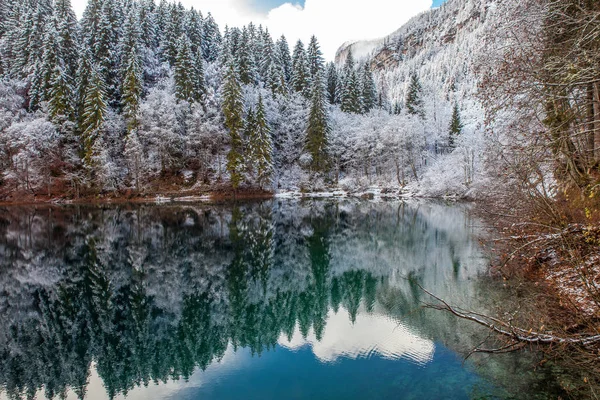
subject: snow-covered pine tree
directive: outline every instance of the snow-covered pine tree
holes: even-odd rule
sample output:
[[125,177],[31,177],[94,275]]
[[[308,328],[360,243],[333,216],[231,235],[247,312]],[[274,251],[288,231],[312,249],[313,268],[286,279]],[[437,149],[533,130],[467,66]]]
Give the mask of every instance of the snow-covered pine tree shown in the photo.
[[283,34],[278,40],[276,44],[276,49],[277,53],[279,62],[280,60],[281,65],[284,75],[286,83],[289,87],[292,77],[292,60],[288,43],[286,38]]
[[262,39],[258,44],[260,59],[260,69],[261,77],[265,87],[269,88],[274,96],[287,94],[287,83],[285,79],[285,74],[282,60],[273,40],[267,29],[263,34]]
[[97,68],[93,67],[87,88],[84,105],[83,122],[82,126],[83,130],[83,142],[84,154],[83,158],[84,162],[87,167],[93,167],[93,161],[94,155],[93,153],[94,145],[98,137],[99,132],[106,118],[107,111],[106,88],[103,78],[100,72]]
[[64,64],[60,58],[60,54],[58,39],[58,35],[53,20],[49,19],[46,24],[42,57],[40,63],[36,65],[32,77],[32,86],[30,90],[30,109],[36,109],[42,101],[48,101],[52,82],[54,75],[56,66],[60,66],[64,68]]
[[318,78],[323,79],[324,73],[324,60],[322,52],[316,36],[313,35],[310,40],[307,51],[307,55],[309,68],[310,79],[313,81]]
[[353,54],[351,48],[348,48],[348,53],[345,60],[343,70],[343,78],[344,78],[349,75],[351,71],[355,70],[355,63]]
[[165,23],[166,23],[164,30],[163,39],[161,45],[161,53],[164,61],[168,62],[171,66],[175,66],[178,49],[178,45],[182,34],[184,34],[183,29],[183,15],[179,7],[175,4],[171,4],[168,6],[169,10]]
[[80,133],[85,130],[84,126],[85,101],[91,75],[92,75],[93,65],[92,61],[93,57],[91,52],[87,45],[82,45],[79,49],[80,54],[78,58],[78,67],[76,75],[75,88],[75,99],[78,122],[78,129]]
[[221,43],[222,39],[219,28],[211,13],[209,13],[204,20],[201,45],[202,49],[202,53],[205,60],[210,63],[217,61],[219,54],[221,51]]
[[365,63],[362,68],[361,81],[361,85],[363,112],[368,113],[376,106],[377,100],[377,91],[375,83],[372,72],[368,63]]
[[263,33],[261,38],[259,38],[258,50],[258,54],[260,58],[259,65],[259,71],[262,82],[268,83],[270,80],[270,75],[272,71],[272,65],[274,61],[275,57],[275,45],[271,36],[267,29]]
[[48,113],[52,122],[59,126],[68,121],[74,119],[75,114],[74,97],[75,99],[74,90],[71,81],[65,68],[59,65],[56,65],[53,72],[47,102],[48,100]]
[[202,35],[202,18],[201,14],[192,7],[185,15],[184,22],[185,32],[190,40],[191,48],[193,55],[199,54],[197,53],[201,51]]
[[74,79],[77,70],[78,62],[78,55],[77,48],[79,44],[77,18],[71,4],[71,0],[56,0],[55,5],[55,13],[56,27],[58,34],[58,40],[61,58],[65,65],[65,71],[69,79]]
[[262,187],[269,185],[272,179],[273,167],[272,157],[273,145],[271,135],[271,130],[267,121],[262,95],[259,96],[256,114],[254,134],[251,141],[252,157],[256,174],[257,183]]
[[175,94],[178,100],[185,101],[192,103],[200,98],[200,96],[197,92],[196,80],[196,73],[195,58],[191,51],[191,45],[187,35],[182,34],[179,39],[177,46],[177,54],[175,60],[174,68]]
[[137,128],[139,123],[138,118],[138,112],[143,89],[143,82],[142,69],[139,54],[137,49],[135,46],[130,49],[126,59],[126,66],[123,77],[121,90],[124,116],[127,122],[127,126],[129,133]]
[[295,46],[292,59],[292,87],[295,92],[300,93],[307,98],[311,98],[310,74],[306,52],[302,41],[298,40]]
[[328,156],[327,152],[328,142],[328,137],[331,130],[327,113],[327,104],[324,91],[322,84],[322,77],[316,75],[312,89],[312,96],[306,131],[305,150],[311,157],[310,166],[311,172],[327,172],[328,166]]
[[272,62],[267,73],[267,80],[265,83],[266,87],[270,88],[271,92],[274,97],[277,95],[287,95],[287,88],[284,74],[283,70],[281,66],[278,62]]
[[198,102],[203,102],[205,98],[206,92],[206,83],[204,65],[204,61],[201,50],[200,47],[194,55],[195,79],[195,100]]
[[5,76],[9,76],[13,70],[13,65],[15,61],[15,51],[17,47],[21,21],[24,10],[16,0],[8,0],[0,3],[0,54],[4,54],[0,59],[0,77]]
[[240,45],[237,57],[237,64],[239,68],[240,79],[243,84],[248,85],[253,85],[258,82],[257,69],[254,54],[252,54],[252,47],[250,33],[246,27],[243,27]]
[[81,22],[82,39],[83,43],[92,50],[97,39],[97,33],[99,32],[102,4],[103,4],[102,0],[88,0]]
[[[12,48],[13,56],[10,65],[9,73],[14,77],[19,78],[24,78],[29,75],[30,71],[29,64],[30,56],[34,49],[29,44],[29,39],[33,34],[33,18],[34,10],[27,7],[19,7],[22,11],[16,18],[11,37],[12,41],[6,44]],[[3,58],[3,62],[9,62],[8,60]]]
[[364,109],[362,98],[362,88],[356,70],[352,69],[344,77],[345,79],[344,90],[342,94],[341,105],[341,110],[347,113],[362,114]]
[[330,62],[327,67],[327,98],[330,104],[334,105],[339,103],[339,81],[337,69],[334,63]]
[[158,28],[156,24],[156,16],[154,0],[142,0],[139,2],[138,13],[139,27],[143,44],[146,48],[153,51],[157,49],[159,44],[158,32]]
[[119,19],[119,11],[115,8],[118,6],[115,0],[105,0],[102,4],[98,29],[95,41],[91,43],[95,63],[100,74],[105,83],[107,98],[110,104],[118,109],[120,106],[119,80],[121,75],[118,66],[118,47],[120,36],[121,21]]
[[226,168],[229,173],[232,186],[236,191],[244,177],[244,166],[243,143],[241,135],[244,125],[242,92],[234,60],[230,57],[227,68],[222,89],[222,109],[224,116],[224,124],[229,132],[230,138],[230,150],[227,156],[227,163]]
[[424,119],[425,115],[424,106],[422,98],[422,88],[416,73],[412,73],[410,78],[410,82],[407,93],[405,101],[405,106],[409,114],[413,115],[417,115]]
[[162,50],[161,46],[164,41],[165,32],[169,18],[170,5],[167,0],[160,0],[154,12],[154,17],[156,25],[156,36],[157,44],[159,48],[159,54],[161,54],[162,59]]
[[462,132],[463,126],[461,119],[460,114],[458,103],[455,103],[453,111],[449,128],[449,134],[448,141],[450,150],[453,150],[456,146],[456,141],[458,137]]

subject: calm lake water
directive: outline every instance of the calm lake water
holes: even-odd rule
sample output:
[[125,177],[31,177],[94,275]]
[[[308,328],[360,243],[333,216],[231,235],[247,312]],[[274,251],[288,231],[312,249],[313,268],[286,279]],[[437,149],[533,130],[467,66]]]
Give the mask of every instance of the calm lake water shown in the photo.
[[475,237],[477,225],[466,206],[399,202],[273,200],[238,204],[208,205],[25,207],[0,207],[0,398],[173,399],[474,399],[551,397],[547,379],[534,371],[528,355],[478,356],[463,364],[463,356],[486,337],[486,332],[441,312],[421,308],[422,302],[430,301],[419,285],[462,307],[486,311],[498,293],[481,279],[488,262]]

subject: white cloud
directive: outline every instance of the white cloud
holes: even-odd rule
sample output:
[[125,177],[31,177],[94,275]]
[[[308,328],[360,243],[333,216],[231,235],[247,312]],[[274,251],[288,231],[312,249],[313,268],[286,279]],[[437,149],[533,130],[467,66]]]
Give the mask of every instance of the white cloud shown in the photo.
[[[311,35],[316,35],[327,59],[332,60],[338,47],[344,42],[352,40],[379,38],[393,32],[415,15],[432,7],[432,0],[306,0],[304,7],[288,3],[272,10],[266,15],[262,15],[250,8],[246,0],[181,0],[187,8],[193,6],[205,14],[211,12],[222,29],[225,25],[241,26],[251,21],[267,26],[275,39],[285,33],[291,47],[299,39],[307,43]],[[88,0],[72,0],[77,13],[80,17]]]

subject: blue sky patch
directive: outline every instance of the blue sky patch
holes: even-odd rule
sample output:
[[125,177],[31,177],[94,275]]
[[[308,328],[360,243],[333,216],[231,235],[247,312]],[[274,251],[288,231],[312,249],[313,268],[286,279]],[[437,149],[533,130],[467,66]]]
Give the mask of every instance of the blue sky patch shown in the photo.
[[440,6],[448,0],[433,0],[433,3],[432,8],[434,7],[438,7]]

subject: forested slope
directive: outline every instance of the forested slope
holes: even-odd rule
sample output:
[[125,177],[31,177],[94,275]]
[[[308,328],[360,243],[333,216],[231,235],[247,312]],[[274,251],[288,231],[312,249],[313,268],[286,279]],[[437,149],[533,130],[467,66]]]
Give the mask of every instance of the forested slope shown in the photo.
[[[482,34],[486,13],[494,14],[479,1],[454,0],[411,21],[405,28],[419,44],[404,58],[398,56],[392,66],[380,63],[381,54],[390,52],[390,38],[373,60],[345,58],[344,64],[325,64],[315,36],[305,45],[301,42],[290,45],[284,37],[273,40],[267,29],[251,24],[245,27],[220,29],[210,14],[185,9],[181,4],[143,0],[90,0],[82,19],[77,21],[69,0],[11,0],[3,3],[0,34],[1,71],[0,94],[2,118],[0,146],[1,192],[9,201],[19,194],[70,198],[93,194],[151,193],[209,191],[215,188],[281,190],[318,190],[338,186],[353,192],[375,185],[396,190],[409,188],[413,193],[466,195],[471,192],[481,166],[481,125],[483,113],[473,96],[477,81],[471,70],[475,44]],[[447,37],[454,29],[456,38],[438,43],[440,35]],[[479,19],[473,19],[473,8],[484,13]],[[467,17],[469,29],[459,29]],[[389,38],[405,37],[401,32]],[[405,54],[398,46],[393,52]]]

